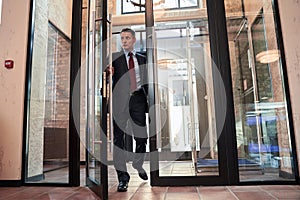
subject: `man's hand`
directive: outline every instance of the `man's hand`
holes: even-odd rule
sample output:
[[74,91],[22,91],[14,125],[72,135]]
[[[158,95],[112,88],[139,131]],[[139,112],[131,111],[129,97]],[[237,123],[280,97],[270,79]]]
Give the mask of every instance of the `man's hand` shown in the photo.
[[107,75],[110,75],[110,72],[113,76],[114,74],[114,67],[109,65],[106,69]]

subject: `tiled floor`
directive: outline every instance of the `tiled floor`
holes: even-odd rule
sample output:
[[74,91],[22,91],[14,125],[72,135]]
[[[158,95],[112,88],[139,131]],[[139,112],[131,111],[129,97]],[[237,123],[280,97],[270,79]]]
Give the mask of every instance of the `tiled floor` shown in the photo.
[[[109,199],[114,200],[197,200],[195,199],[204,200],[278,200],[300,200],[300,186],[285,185],[267,186],[228,186],[206,187],[151,187],[148,182],[130,182],[128,191],[122,193],[116,192],[113,188],[109,193]],[[99,199],[94,193],[84,186],[79,187],[16,187],[4,187],[0,188],[0,200],[30,200],[34,199],[41,200],[95,200]]]
[[[290,185],[246,186],[224,186],[206,187],[202,186],[198,187],[150,187],[150,181],[144,181],[139,178],[137,172],[129,165],[127,166],[131,176],[128,191],[121,193],[116,191],[117,185],[118,184],[115,171],[113,167],[109,165],[108,172],[109,180],[108,184],[109,188],[108,200],[199,200],[267,200],[271,199],[278,200],[300,200],[300,185]],[[43,200],[95,200],[99,199],[96,195],[85,186],[85,168],[81,167],[81,187],[23,187],[0,187],[0,200],[30,200],[34,199]],[[52,181],[56,180],[60,176],[62,180],[66,179],[61,175],[66,173],[67,168],[56,172],[52,171],[51,173]],[[145,170],[149,171],[149,167],[147,164]]]

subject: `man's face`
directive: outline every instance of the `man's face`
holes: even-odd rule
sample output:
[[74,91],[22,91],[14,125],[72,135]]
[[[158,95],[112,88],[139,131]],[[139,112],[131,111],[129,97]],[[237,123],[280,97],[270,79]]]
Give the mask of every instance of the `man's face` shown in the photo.
[[136,38],[129,32],[121,32],[120,36],[121,35],[122,48],[126,50],[127,51],[132,51],[134,47],[135,41],[136,43]]

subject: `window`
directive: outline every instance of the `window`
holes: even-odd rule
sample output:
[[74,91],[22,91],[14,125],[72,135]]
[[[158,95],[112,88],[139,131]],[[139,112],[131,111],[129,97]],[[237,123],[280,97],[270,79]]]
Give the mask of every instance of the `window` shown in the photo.
[[122,14],[135,13],[144,12],[145,10],[145,0],[122,0]]
[[[28,117],[27,146],[26,175],[25,179],[26,183],[69,183],[69,141],[69,120],[70,66],[71,44],[70,38],[62,30],[58,28],[57,24],[52,23],[49,19],[36,17],[35,20],[35,35],[33,49],[33,60],[31,68],[31,79],[29,104]],[[43,14],[40,10],[36,10],[37,16]],[[55,178],[57,172],[61,176],[59,179]],[[42,0],[36,3],[44,3]]]
[[[199,5],[198,0],[154,0],[153,3],[153,8],[158,10],[159,9],[177,9],[186,8],[199,7]],[[146,11],[145,10],[145,0],[122,0],[122,14],[137,13]]]
[[240,181],[291,181],[295,180],[295,171],[293,162],[291,140],[291,134],[289,128],[289,114],[287,109],[287,105],[280,50],[280,45],[278,42],[278,34],[276,16],[272,2],[264,3],[259,0],[245,0],[245,15],[235,19],[229,11],[227,14],[227,25],[231,62],[232,81],[234,97],[236,128],[237,149],[239,161],[239,169]]

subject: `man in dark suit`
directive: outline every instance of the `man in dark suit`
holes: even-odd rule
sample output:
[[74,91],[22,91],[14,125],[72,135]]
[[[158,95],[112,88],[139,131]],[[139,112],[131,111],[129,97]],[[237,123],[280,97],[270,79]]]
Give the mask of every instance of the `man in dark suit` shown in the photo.
[[[144,180],[148,179],[147,173],[143,168],[147,142],[146,115],[148,106],[147,101],[147,82],[148,80],[146,62],[146,57],[136,52],[134,48],[134,45],[136,41],[135,33],[132,29],[126,28],[121,30],[120,36],[123,49],[119,52],[113,53],[112,58],[112,68],[109,69],[113,74],[113,95],[114,141],[114,153],[113,157],[114,161],[114,166],[117,173],[119,182],[118,189],[119,192],[127,191],[128,184],[130,177],[127,171],[126,162],[126,156],[125,143],[124,139],[126,134],[131,134],[132,131],[136,143],[136,147],[132,166],[137,170],[140,177]],[[128,125],[131,129],[130,133],[126,133]]]

